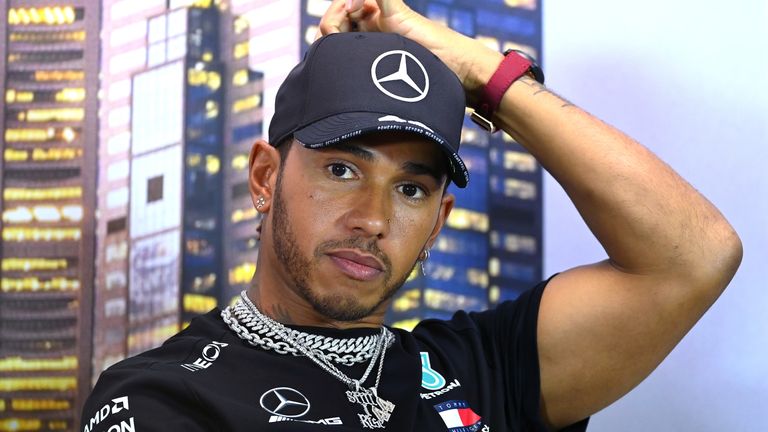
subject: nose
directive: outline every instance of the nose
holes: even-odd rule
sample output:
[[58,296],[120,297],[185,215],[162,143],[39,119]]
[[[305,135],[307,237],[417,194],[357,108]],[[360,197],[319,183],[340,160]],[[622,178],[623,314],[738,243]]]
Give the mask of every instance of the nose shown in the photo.
[[380,191],[370,190],[374,188],[367,188],[367,191],[354,198],[349,210],[345,216],[345,224],[348,230],[352,231],[356,235],[369,238],[377,238],[381,239],[387,236],[389,233],[392,216],[392,208],[391,197],[387,194]]

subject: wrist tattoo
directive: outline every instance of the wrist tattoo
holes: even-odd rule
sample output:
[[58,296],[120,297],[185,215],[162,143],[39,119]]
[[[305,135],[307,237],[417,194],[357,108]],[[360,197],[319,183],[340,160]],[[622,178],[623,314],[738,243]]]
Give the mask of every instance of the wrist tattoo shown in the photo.
[[576,105],[546,87],[530,77],[525,75],[519,79],[520,82],[536,90],[531,94],[534,96],[544,93],[553,97],[554,97],[562,103],[561,108],[575,107]]

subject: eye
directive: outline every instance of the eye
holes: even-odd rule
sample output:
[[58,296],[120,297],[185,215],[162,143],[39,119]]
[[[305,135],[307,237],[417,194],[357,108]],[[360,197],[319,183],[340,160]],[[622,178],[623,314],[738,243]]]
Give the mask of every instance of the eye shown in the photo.
[[343,164],[337,163],[333,163],[327,167],[330,173],[335,177],[343,179],[354,179],[354,173],[351,168]]
[[416,185],[412,184],[406,184],[398,187],[401,193],[402,193],[409,198],[414,199],[425,199],[426,195],[425,191],[420,187]]

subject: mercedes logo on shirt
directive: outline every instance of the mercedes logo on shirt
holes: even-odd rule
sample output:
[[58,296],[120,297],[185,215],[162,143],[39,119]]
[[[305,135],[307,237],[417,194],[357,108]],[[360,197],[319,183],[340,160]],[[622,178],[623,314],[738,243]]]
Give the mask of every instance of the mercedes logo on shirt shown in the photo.
[[[406,51],[400,50],[392,50],[379,55],[372,64],[371,71],[372,79],[377,88],[385,94],[397,100],[408,102],[417,102],[423,100],[426,96],[429,90],[429,77],[422,63],[412,54]],[[394,91],[395,87],[386,88],[383,84],[398,81],[404,83],[407,94],[403,94],[403,86],[397,87],[397,92]],[[381,61],[391,56],[395,56],[396,61]]]
[[293,388],[285,387],[278,387],[267,391],[260,397],[260,404],[263,409],[274,415],[291,418],[301,417],[307,413],[310,408],[310,404],[307,398],[301,393]]

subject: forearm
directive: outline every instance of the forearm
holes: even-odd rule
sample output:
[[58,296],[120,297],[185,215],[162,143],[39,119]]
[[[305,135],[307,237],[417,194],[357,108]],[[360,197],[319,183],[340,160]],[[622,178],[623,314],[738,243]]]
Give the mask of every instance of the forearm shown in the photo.
[[[494,123],[522,144],[562,186],[616,267],[628,272],[640,274],[663,274],[678,273],[689,277],[692,270],[704,277],[718,276],[702,272],[710,270],[721,271],[717,264],[727,265],[741,254],[738,240],[730,226],[717,209],[668,166],[639,143],[555,94],[527,75],[513,84],[505,94],[493,119]],[[474,59],[472,68],[463,77],[471,106],[480,83],[487,82],[501,60],[501,54],[480,50]]]
[[690,272],[711,269],[713,261],[721,261],[720,252],[731,253],[729,247],[736,242],[732,229],[716,208],[664,163],[644,147],[616,129],[599,120],[551,92],[531,78],[524,77],[513,85],[505,95],[493,121],[532,153],[542,165],[563,187],[589,227],[606,250],[613,264],[625,271],[640,274],[666,274],[677,273],[688,276]]

